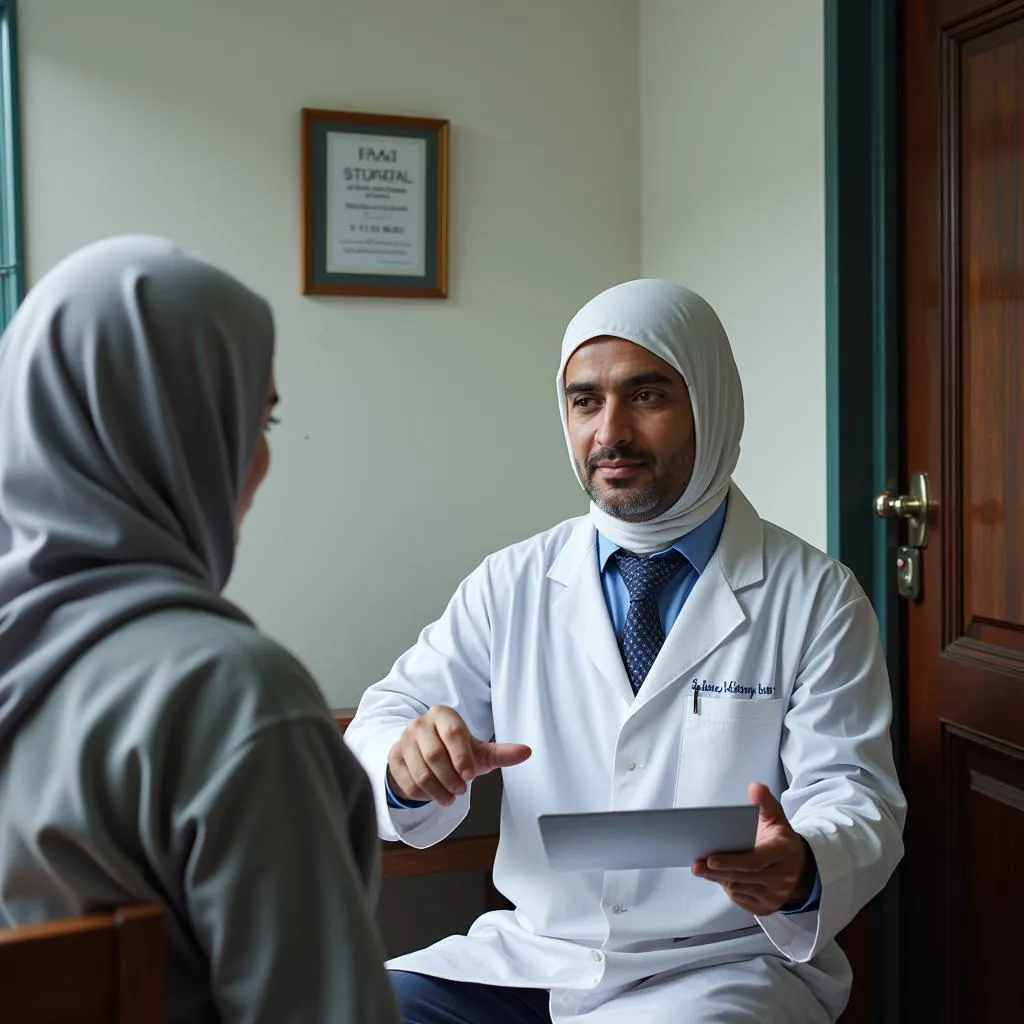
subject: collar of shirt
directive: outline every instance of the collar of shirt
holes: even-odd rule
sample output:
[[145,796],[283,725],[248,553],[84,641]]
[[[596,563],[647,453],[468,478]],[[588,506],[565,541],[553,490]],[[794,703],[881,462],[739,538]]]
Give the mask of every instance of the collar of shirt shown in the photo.
[[[665,549],[650,556],[656,558],[673,549],[681,553],[699,574],[703,572],[718,545],[726,516],[728,499],[726,498],[706,521]],[[601,573],[605,573],[610,557],[621,548],[598,531],[597,538],[599,568]]]

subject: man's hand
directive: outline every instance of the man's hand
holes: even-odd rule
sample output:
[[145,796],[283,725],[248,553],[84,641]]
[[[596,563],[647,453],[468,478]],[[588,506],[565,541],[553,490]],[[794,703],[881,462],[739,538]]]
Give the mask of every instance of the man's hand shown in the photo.
[[466,792],[467,784],[477,776],[485,774],[495,769],[519,764],[529,758],[532,752],[529,746],[520,744],[483,742],[473,737],[459,714],[449,707],[435,706],[409,724],[389,752],[387,769],[389,784],[394,795],[402,801],[432,800],[449,807],[456,797]]
[[736,905],[753,914],[763,916],[773,914],[789,903],[803,904],[811,894],[816,873],[816,864],[810,846],[790,825],[780,804],[765,784],[753,783],[748,788],[748,800],[759,807],[759,819],[754,850],[739,854],[714,854],[693,863],[692,871],[694,875],[719,883]]

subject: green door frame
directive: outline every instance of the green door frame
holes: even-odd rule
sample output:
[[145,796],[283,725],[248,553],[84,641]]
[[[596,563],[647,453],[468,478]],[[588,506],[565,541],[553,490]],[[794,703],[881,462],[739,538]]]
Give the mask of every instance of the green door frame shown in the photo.
[[[899,0],[824,0],[825,30],[827,449],[828,551],[854,570],[878,614],[892,685],[895,712],[893,734],[898,769],[906,762],[903,729],[904,678],[902,645],[904,610],[895,592],[893,573],[895,534],[892,525],[873,516],[873,496],[883,489],[896,489],[904,482],[901,455],[899,331],[899,109],[898,66],[900,14]],[[874,1024],[900,1022],[903,985],[901,890],[899,871],[873,906],[871,924],[871,1010]]]
[[17,0],[0,0],[0,77],[2,81],[0,92],[0,331],[6,326],[24,297],[26,281],[22,197],[21,118],[20,77],[18,57]]

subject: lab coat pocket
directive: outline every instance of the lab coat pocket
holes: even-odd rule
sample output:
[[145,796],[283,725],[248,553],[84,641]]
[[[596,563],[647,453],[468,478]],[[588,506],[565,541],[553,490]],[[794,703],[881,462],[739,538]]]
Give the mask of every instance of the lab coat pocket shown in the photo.
[[684,725],[676,787],[675,802],[677,806],[703,806],[748,803],[747,788],[750,782],[772,780],[777,774],[784,701],[777,699],[757,700],[701,697],[696,709],[689,703]]

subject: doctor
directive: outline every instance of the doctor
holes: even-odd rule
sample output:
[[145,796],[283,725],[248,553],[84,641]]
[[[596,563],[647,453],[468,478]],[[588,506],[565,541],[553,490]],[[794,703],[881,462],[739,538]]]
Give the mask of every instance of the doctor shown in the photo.
[[[834,937],[885,884],[900,858],[905,808],[889,741],[890,691],[873,609],[848,569],[760,517],[732,480],[743,426],[743,394],[729,342],[715,313],[700,296],[667,281],[639,280],[613,287],[586,304],[566,329],[557,379],[559,408],[571,459],[591,502],[589,514],[491,555],[461,584],[442,616],[363,698],[346,738],[374,780],[380,835],[421,849],[441,841],[466,817],[473,777],[502,768],[504,788],[494,882],[516,910],[485,913],[469,931],[388,963],[409,1024],[521,1024],[580,1018],[588,1022],[834,1022],[847,1002],[852,975]],[[749,800],[760,806],[757,843],[749,854],[712,856],[685,869],[555,874],[548,865],[536,823],[539,814],[740,803]]]

